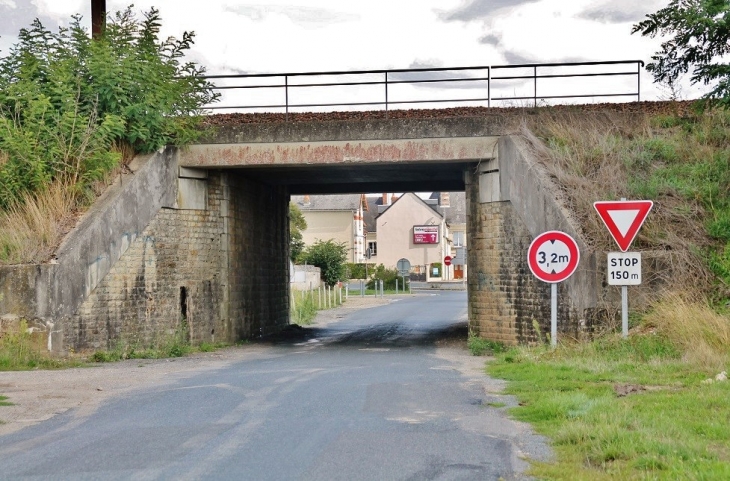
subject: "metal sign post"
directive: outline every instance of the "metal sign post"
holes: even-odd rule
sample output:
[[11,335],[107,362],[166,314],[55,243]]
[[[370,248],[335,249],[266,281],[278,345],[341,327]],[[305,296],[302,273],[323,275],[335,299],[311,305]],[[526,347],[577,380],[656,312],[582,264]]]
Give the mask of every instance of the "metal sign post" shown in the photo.
[[608,254],[608,265],[607,272],[609,285],[616,285],[621,286],[622,298],[622,334],[624,338],[628,337],[628,285],[640,285],[642,280],[641,273],[641,254],[637,252],[612,252]]
[[557,343],[557,312],[558,308],[557,297],[557,284],[569,278],[576,271],[580,257],[578,245],[574,239],[566,233],[558,231],[548,231],[537,236],[532,242],[528,250],[528,264],[533,275],[544,282],[551,283],[551,347],[555,347]]
[[608,254],[608,285],[621,285],[622,327],[622,334],[623,338],[628,338],[628,285],[641,285],[641,253],[627,252],[653,206],[653,201],[648,200],[628,201],[623,197],[620,201],[600,201],[594,202],[594,207],[597,212],[622,252]]

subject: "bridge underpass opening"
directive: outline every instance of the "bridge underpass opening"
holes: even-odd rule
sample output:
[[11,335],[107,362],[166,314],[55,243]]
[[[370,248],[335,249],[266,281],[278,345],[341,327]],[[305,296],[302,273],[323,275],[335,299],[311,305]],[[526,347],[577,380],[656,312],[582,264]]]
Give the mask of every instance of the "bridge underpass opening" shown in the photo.
[[[465,340],[467,336],[467,306],[465,270],[463,265],[446,267],[443,263],[446,256],[456,258],[451,221],[452,217],[461,224],[456,247],[463,249],[467,243],[466,208],[464,188],[467,169],[476,169],[476,163],[447,161],[426,163],[408,162],[392,164],[266,166],[250,166],[220,170],[230,179],[243,178],[279,192],[287,192],[306,216],[314,213],[302,204],[304,198],[325,200],[332,210],[338,210],[336,202],[346,197],[370,199],[370,212],[367,220],[360,218],[360,239],[358,239],[358,217],[364,213],[350,212],[349,234],[332,235],[323,229],[307,237],[310,245],[314,239],[344,241],[348,249],[348,263],[368,263],[372,268],[380,264],[395,270],[397,259],[408,258],[415,272],[413,294],[436,295],[443,288],[452,312],[443,319],[429,319],[429,313],[424,313],[419,321],[409,316],[411,310],[402,311],[404,323],[399,326],[375,322],[358,335],[350,334],[341,338],[351,340],[352,344],[432,341],[441,336],[452,337],[456,334]],[[400,227],[396,233],[391,229],[391,239],[380,238],[376,241],[381,250],[369,259],[364,259],[367,238],[365,232],[376,233],[375,218],[391,207],[387,215],[391,225]],[[435,244],[414,244],[414,225],[434,224],[440,231]],[[354,287],[350,293],[354,302],[359,302],[360,294],[354,291],[360,286],[360,279],[348,279],[342,281]],[[441,198],[429,199],[431,192],[447,194]],[[275,233],[288,242],[288,231]],[[289,250],[278,253],[280,257],[289,260]],[[419,275],[427,276],[428,282],[419,282]],[[433,266],[438,266],[438,275],[431,275]],[[234,246],[230,246],[230,252],[240,251]],[[455,204],[449,204],[449,193]],[[460,308],[453,311],[455,301]],[[385,246],[384,241],[397,245]],[[274,262],[281,266],[281,258]],[[369,209],[366,203],[362,210]],[[277,245],[284,243],[279,238]],[[399,284],[402,296],[403,285]]]

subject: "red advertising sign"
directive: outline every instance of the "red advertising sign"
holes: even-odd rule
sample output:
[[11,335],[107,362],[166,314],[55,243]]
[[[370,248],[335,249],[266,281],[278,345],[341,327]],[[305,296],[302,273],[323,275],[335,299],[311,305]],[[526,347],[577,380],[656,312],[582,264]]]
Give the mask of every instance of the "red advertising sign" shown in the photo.
[[426,226],[413,226],[413,244],[437,244],[440,242],[439,229],[438,225],[430,225]]

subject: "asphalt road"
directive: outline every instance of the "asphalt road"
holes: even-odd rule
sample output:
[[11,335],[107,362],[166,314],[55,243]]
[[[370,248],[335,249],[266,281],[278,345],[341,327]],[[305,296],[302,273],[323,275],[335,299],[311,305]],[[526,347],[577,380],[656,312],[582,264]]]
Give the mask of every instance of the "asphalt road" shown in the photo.
[[512,398],[498,394],[499,384],[480,372],[482,360],[468,357],[455,340],[466,336],[466,293],[442,292],[435,295],[410,296],[386,306],[357,311],[326,327],[296,330],[272,340],[262,356],[182,380],[175,384],[140,390],[102,405],[95,413],[80,420],[70,412],[0,438],[0,479],[106,480],[111,479],[336,480],[478,480],[519,478],[526,464],[519,456],[546,457],[548,448],[525,426],[508,420],[504,408],[490,407],[490,403],[515,404]]

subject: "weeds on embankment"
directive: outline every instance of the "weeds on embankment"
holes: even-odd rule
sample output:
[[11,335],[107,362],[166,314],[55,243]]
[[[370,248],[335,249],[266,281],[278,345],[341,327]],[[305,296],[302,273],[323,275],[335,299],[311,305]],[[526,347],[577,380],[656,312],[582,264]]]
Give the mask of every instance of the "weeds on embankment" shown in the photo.
[[564,194],[564,201],[575,217],[588,244],[600,251],[616,250],[610,237],[592,207],[595,200],[650,199],[656,204],[633,245],[638,250],[662,251],[671,259],[672,271],[664,273],[662,281],[669,291],[698,291],[709,297],[719,306],[730,300],[730,111],[712,110],[701,113],[669,102],[663,112],[641,116],[624,116],[612,113],[578,115],[563,111],[536,116],[523,130],[524,136]]
[[730,363],[730,125],[730,111],[712,111],[701,113],[686,111],[679,115],[666,113],[628,122],[611,116],[544,118],[534,129],[541,140],[526,128],[525,135],[561,188],[566,203],[575,214],[588,243],[601,252],[615,249],[592,207],[593,201],[623,198],[651,198],[656,205],[635,243],[640,250],[664,250],[672,260],[672,271],[661,273],[663,288],[646,297],[650,301],[633,314],[634,325],[627,340],[612,332],[585,343],[562,342],[554,351],[545,346],[513,348],[486,366],[490,374],[509,381],[506,392],[517,396],[521,405],[509,410],[516,418],[533,424],[537,431],[549,437],[558,457],[554,463],[533,463],[531,474],[543,479],[730,479],[730,382],[722,381]]
[[30,370],[39,368],[44,369],[56,369],[80,366],[81,362],[76,359],[53,358],[49,354],[40,336],[33,334],[25,321],[23,320],[13,326],[9,326],[0,334],[0,371]]
[[292,324],[303,325],[310,325],[316,316],[317,311],[339,306],[345,301],[341,291],[339,293],[337,287],[330,290],[325,289],[321,291],[310,290],[306,291],[292,291],[290,302],[290,320]]

